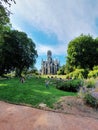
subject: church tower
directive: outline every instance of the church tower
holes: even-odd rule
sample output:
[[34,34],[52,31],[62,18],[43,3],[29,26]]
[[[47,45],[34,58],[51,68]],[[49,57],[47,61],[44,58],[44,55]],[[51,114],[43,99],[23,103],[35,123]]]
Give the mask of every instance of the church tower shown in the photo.
[[47,51],[47,61],[50,61],[51,63],[52,59],[52,53],[49,49],[49,51]]

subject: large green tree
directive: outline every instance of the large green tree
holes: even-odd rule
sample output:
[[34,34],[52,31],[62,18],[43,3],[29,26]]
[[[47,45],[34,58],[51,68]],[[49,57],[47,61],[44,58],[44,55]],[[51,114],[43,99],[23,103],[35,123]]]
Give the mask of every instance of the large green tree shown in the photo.
[[67,52],[68,54],[66,65],[67,70],[69,70],[69,72],[70,72],[76,69],[77,68],[92,69],[94,65],[98,65],[98,38],[94,39],[93,40],[92,36],[88,35],[83,35],[83,34],[73,40],[69,43]]
[[16,75],[19,76],[20,76],[22,72],[26,67],[27,69],[31,66],[29,65],[34,65],[36,61],[37,56],[37,52],[35,48],[36,48],[35,43],[29,38],[28,37],[26,33],[17,31],[18,30],[10,30],[8,33],[7,31],[4,37],[4,43],[2,49],[3,59],[1,64],[0,65],[1,71],[0,69],[1,73],[1,74],[7,72],[8,72],[14,69],[16,70]]
[[4,42],[5,31],[6,32],[8,32],[10,29],[10,21],[7,13],[3,5],[0,4],[0,73],[2,73],[1,69],[2,71],[2,65],[1,65],[4,61],[3,53],[2,53]]

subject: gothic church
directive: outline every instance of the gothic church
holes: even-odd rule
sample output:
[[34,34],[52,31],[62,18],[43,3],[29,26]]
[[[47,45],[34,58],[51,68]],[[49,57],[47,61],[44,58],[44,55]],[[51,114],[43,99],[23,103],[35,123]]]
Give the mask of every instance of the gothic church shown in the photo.
[[60,66],[60,63],[57,59],[55,60],[52,59],[52,53],[49,49],[47,52],[47,60],[45,61],[42,60],[41,65],[41,74],[47,74],[45,75],[52,74],[57,74],[57,72]]

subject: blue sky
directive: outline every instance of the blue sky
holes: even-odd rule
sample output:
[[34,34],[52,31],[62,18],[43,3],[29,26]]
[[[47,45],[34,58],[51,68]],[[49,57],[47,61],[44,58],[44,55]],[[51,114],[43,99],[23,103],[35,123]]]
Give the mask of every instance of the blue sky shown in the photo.
[[81,33],[86,34],[90,34],[94,37],[98,37],[98,0],[28,0],[16,0],[16,4],[12,4],[11,8],[9,9],[14,13],[10,17],[13,28],[22,31],[26,32],[31,39],[35,42],[39,57],[37,58],[37,62],[35,66],[40,70],[41,62],[42,57],[45,61],[46,60],[46,56],[47,50],[51,50],[52,52],[53,58],[58,58],[60,61],[61,65],[65,64],[65,63],[67,52],[68,43],[73,39],[81,34]]

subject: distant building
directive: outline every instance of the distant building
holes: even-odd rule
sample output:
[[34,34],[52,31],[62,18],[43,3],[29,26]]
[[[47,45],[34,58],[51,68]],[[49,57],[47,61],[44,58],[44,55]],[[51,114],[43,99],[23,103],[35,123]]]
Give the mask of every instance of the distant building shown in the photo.
[[47,60],[45,61],[44,62],[42,58],[41,67],[41,74],[47,74],[45,75],[50,74],[57,74],[57,72],[60,66],[60,63],[57,59],[55,60],[52,59],[52,53],[49,49],[47,52]]

